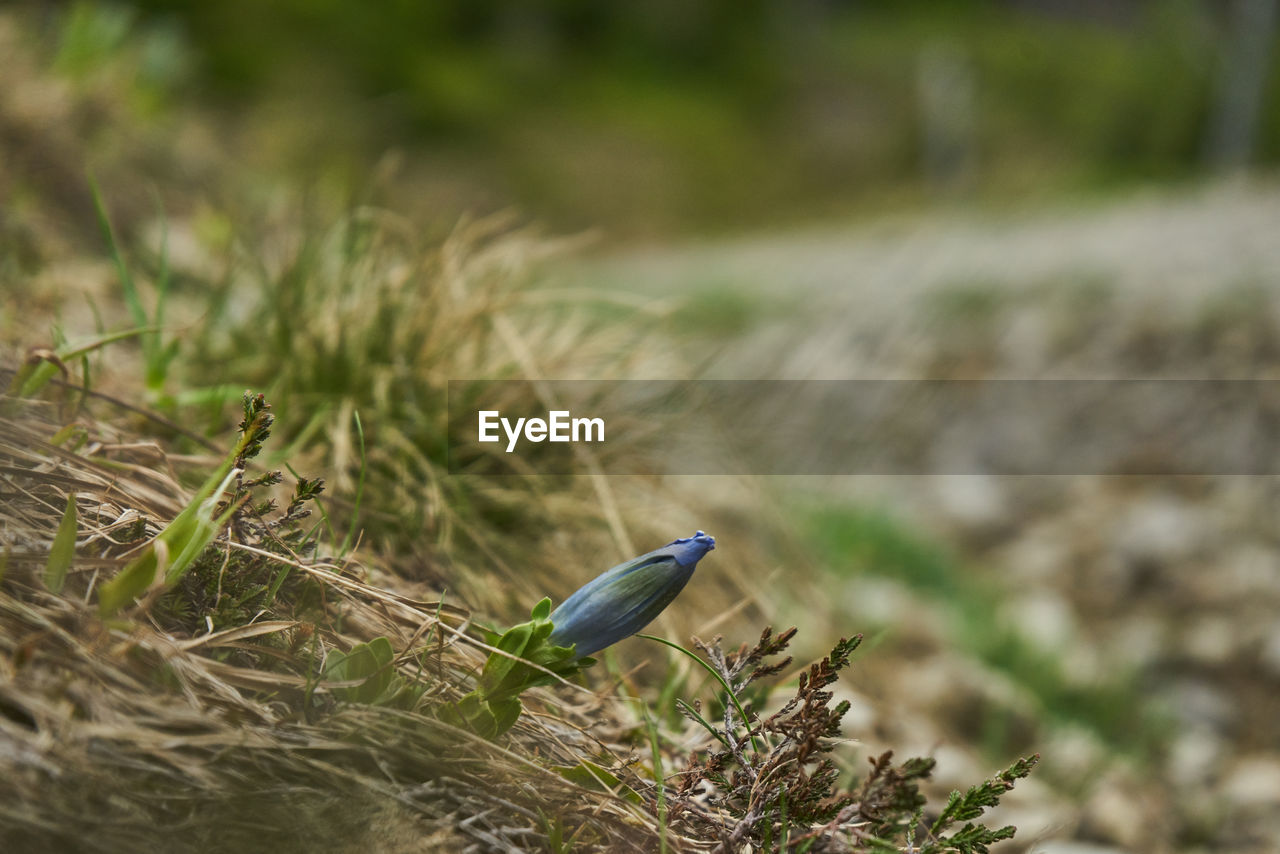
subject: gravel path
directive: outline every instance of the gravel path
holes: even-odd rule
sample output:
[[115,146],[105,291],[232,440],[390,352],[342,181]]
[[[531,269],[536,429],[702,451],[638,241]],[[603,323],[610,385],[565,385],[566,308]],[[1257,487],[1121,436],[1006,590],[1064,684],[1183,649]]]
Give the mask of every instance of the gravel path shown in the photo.
[[[1036,850],[1093,852],[1199,850],[1280,851],[1280,726],[1276,725],[1280,682],[1280,488],[1275,477],[852,477],[805,480],[803,488],[883,508],[958,555],[969,573],[1004,589],[991,618],[1011,622],[1029,643],[1055,654],[1081,686],[1106,678],[1129,677],[1174,721],[1164,754],[1148,769],[1108,759],[1112,751],[1080,727],[1047,728],[1035,736],[1047,759],[1039,779],[1001,813]],[[747,328],[715,338],[711,375],[731,378],[836,378],[949,376],[1280,377],[1280,183],[1270,181],[1147,193],[1116,201],[998,216],[952,212],[886,222],[625,253],[596,259],[578,270],[584,281],[657,296],[736,291],[759,305]],[[892,648],[877,651],[885,671],[870,680],[879,692],[862,730],[906,721],[898,740],[914,735],[944,746],[961,742],[952,728],[964,683],[981,694],[1005,683],[990,669],[967,681],[952,637],[913,661],[889,660]],[[848,578],[847,602],[868,604],[899,638],[919,624],[922,603],[897,588],[872,596],[883,579]],[[985,766],[987,758],[940,747],[940,770]],[[931,673],[947,685],[935,710],[922,695]],[[860,612],[832,606],[844,621]]]
[[1100,276],[1115,282],[1125,291],[1155,293],[1170,299],[1196,297],[1208,287],[1280,277],[1280,182],[1219,183],[1188,191],[1152,191],[1117,201],[1001,215],[946,213],[876,223],[752,237],[659,250],[638,250],[612,255],[586,266],[584,273],[627,289],[656,294],[676,294],[708,284],[733,284],[766,294],[793,294],[799,299],[855,300],[864,318],[899,311],[922,294],[960,283],[983,282],[1017,289],[1058,277]]

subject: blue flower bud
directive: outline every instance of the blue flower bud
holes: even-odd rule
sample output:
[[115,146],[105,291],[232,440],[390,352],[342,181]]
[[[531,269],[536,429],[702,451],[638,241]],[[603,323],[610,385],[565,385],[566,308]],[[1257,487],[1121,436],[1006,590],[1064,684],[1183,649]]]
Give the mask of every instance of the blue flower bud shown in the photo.
[[575,652],[578,656],[590,655],[640,631],[666,608],[686,585],[701,558],[716,546],[714,538],[698,530],[693,537],[678,539],[663,547],[611,568],[580,588],[550,614],[554,627],[548,641],[558,646],[576,645]]

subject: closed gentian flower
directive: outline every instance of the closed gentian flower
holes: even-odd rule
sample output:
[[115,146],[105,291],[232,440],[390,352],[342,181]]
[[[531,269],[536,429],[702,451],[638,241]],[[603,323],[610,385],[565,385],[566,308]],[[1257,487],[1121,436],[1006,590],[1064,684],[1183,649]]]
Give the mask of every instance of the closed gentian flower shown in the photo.
[[663,547],[613,567],[583,586],[550,614],[554,627],[548,641],[558,646],[574,646],[577,656],[588,656],[640,631],[666,608],[686,585],[701,558],[716,546],[714,538],[698,530],[693,537],[678,539]]

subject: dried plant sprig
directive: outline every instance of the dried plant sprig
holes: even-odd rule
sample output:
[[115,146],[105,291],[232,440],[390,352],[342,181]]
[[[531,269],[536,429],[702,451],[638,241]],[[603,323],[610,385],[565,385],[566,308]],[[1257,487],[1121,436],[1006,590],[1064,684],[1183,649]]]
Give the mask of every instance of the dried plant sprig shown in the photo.
[[[683,714],[711,732],[717,745],[690,759],[676,787],[664,789],[664,808],[673,827],[692,828],[716,840],[715,851],[732,852],[749,845],[767,850],[838,851],[898,850],[916,835],[926,801],[918,786],[931,775],[936,761],[920,757],[894,766],[891,751],[871,759],[871,771],[860,785],[842,789],[839,770],[830,755],[839,743],[841,720],[850,707],[848,701],[835,702],[830,687],[848,665],[862,638],[841,639],[825,657],[800,674],[794,695],[770,715],[759,719],[740,696],[749,684],[782,669],[768,660],[783,653],[796,632],[792,628],[775,636],[771,627],[765,629],[756,645],[725,653],[718,637],[709,642],[693,639],[704,655],[703,663],[727,692],[722,723],[714,725],[702,716],[696,703],[677,706]],[[1013,828],[992,829],[971,822],[948,836],[941,835],[956,822],[976,819],[1036,763],[1032,756],[962,795],[957,792],[932,828],[919,828],[928,840],[920,850],[982,854],[986,846],[1012,835]]]

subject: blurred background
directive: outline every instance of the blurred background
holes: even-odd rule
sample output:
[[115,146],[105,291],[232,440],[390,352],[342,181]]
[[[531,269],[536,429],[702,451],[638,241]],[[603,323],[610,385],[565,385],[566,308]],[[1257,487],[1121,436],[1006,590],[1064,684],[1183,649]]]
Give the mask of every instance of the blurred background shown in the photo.
[[217,116],[217,147],[275,174],[284,168],[307,177],[345,167],[362,187],[370,165],[392,153],[404,158],[399,201],[448,224],[460,214],[514,205],[559,229],[600,228],[613,239],[684,237],[882,215],[942,201],[1002,205],[1111,193],[1156,182],[1180,182],[1280,158],[1274,4],[1260,2],[1007,0],[930,2],[851,0],[595,3],[566,0],[389,3],[374,11],[349,4],[285,0],[267,5],[238,0],[214,4],[143,0],[134,4],[17,2],[39,38],[57,40],[56,66],[84,86],[103,86],[104,65],[128,48],[130,105],[150,117],[198,101]]
[[[12,354],[46,340],[51,325],[87,333],[112,317],[113,270],[85,173],[96,176],[122,244],[134,248],[144,278],[154,271],[160,223],[168,239],[184,368],[147,385],[153,403],[201,424],[247,382],[297,382],[298,401],[383,388],[368,406],[411,421],[422,390],[398,375],[385,388],[350,371],[348,352],[251,324],[259,294],[285,320],[298,317],[287,271],[328,270],[334,306],[361,295],[360,277],[302,264],[306,240],[278,236],[286,223],[308,234],[332,211],[379,209],[394,233],[437,244],[468,222],[505,211],[551,235],[583,235],[565,252],[520,251],[536,293],[589,305],[588,320],[544,319],[546,329],[590,329],[542,363],[562,376],[714,378],[1276,378],[1280,362],[1280,3],[1275,0],[828,0],[327,2],[10,2],[0,12],[0,338]],[[586,525],[600,543],[621,524],[695,523],[721,538],[720,570],[672,610],[673,631],[738,631],[795,621],[819,655],[836,635],[862,631],[872,640],[843,689],[853,704],[845,731],[862,757],[886,748],[939,756],[939,788],[968,785],[1022,753],[1039,750],[1045,762],[1000,808],[1020,833],[1005,849],[1085,854],[1125,851],[1276,851],[1280,841],[1280,484],[1273,477],[973,477],[679,478],[642,490],[619,478],[621,516]],[[511,595],[484,594],[441,569],[412,571],[420,547],[390,533],[436,531],[430,501],[383,521],[386,561],[417,582],[457,588],[497,617],[513,615],[537,585],[513,580]],[[528,518],[511,497],[483,493],[486,520],[536,546],[542,566],[565,544],[528,533],[555,513]],[[454,560],[479,578],[517,548]],[[438,435],[425,428],[399,437],[426,457]],[[351,467],[350,428],[324,445]],[[244,257],[261,258],[261,284],[245,286]],[[439,387],[450,362],[413,369]],[[298,423],[293,450],[328,426]],[[131,356],[105,366],[128,376]]]

